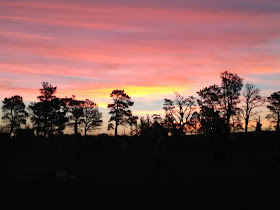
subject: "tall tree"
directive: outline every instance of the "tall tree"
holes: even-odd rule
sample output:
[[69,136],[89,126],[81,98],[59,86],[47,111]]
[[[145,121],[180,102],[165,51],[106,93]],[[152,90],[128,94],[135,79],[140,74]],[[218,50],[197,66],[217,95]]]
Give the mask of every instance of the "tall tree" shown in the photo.
[[26,119],[28,115],[26,111],[25,110],[25,105],[21,96],[16,95],[9,98],[5,98],[2,102],[3,104],[2,109],[3,115],[2,119],[8,122],[8,125],[10,129],[10,138],[14,130],[20,127],[20,125],[26,123]]
[[211,85],[211,86],[203,88],[203,89],[196,93],[199,95],[199,99],[197,101],[200,107],[200,117],[201,131],[204,133],[218,133],[224,130],[224,118],[222,118],[220,113],[221,103],[222,94],[221,96],[221,88],[217,85]]
[[43,106],[37,106],[43,108],[43,120],[42,125],[43,123],[43,130],[44,136],[46,139],[47,133],[51,130],[53,123],[53,121],[55,110],[58,110],[58,100],[54,94],[56,93],[57,87],[53,87],[52,85],[47,82],[42,82],[42,88],[39,89],[41,94],[37,97],[42,105]]
[[33,102],[29,105],[28,109],[30,114],[30,119],[36,131],[36,135],[38,136],[42,131],[45,138],[47,135],[51,135],[56,132],[59,134],[61,134],[65,127],[67,122],[68,122],[68,118],[66,116],[67,112],[67,108],[65,105],[63,100],[58,98],[54,98],[49,101],[45,101]]
[[260,94],[260,92],[261,90],[251,83],[246,83],[245,88],[245,89],[243,92],[243,102],[246,104],[241,108],[243,108],[245,121],[245,132],[246,134],[248,130],[248,126],[250,119],[250,117],[254,116],[258,113],[256,111],[254,112],[253,113],[253,109],[260,107],[265,103],[265,98],[263,98]]
[[[113,90],[110,96],[113,100],[113,103],[110,104],[106,107],[110,109],[109,115],[110,114],[112,115],[109,121],[110,122],[115,121],[115,128],[114,126],[115,132],[115,136],[117,136],[117,130],[118,126],[124,124],[126,121],[127,117],[131,116],[132,114],[130,109],[129,111],[129,107],[132,106],[133,106],[134,102],[132,100],[131,102],[131,97],[127,95],[124,91],[125,90]],[[112,127],[112,123],[109,123],[108,128],[111,127]]]
[[163,108],[165,111],[166,118],[169,119],[166,121],[169,121],[172,125],[174,129],[178,127],[178,130],[180,135],[184,134],[184,127],[189,123],[188,121],[194,109],[194,107],[196,103],[196,99],[192,96],[188,97],[185,97],[181,95],[177,92],[175,92],[175,97],[173,100],[169,99],[165,99]]
[[270,111],[271,113],[266,116],[267,119],[272,123],[276,123],[276,131],[279,132],[280,130],[279,126],[280,122],[280,91],[270,94],[272,95],[268,97],[267,100],[269,104],[267,107]]
[[84,128],[84,136],[88,135],[87,134],[87,131],[92,130],[98,129],[98,127],[102,126],[103,121],[102,118],[102,113],[99,111],[98,106],[96,103],[88,99],[87,98],[83,104]]
[[65,116],[67,114],[61,108],[61,100],[58,98],[56,97],[47,102],[44,102],[44,104],[49,106],[48,109],[49,111],[47,119],[47,132],[49,136],[54,134],[55,131],[57,127],[60,127],[59,130],[63,129],[61,128],[64,124],[67,119]]
[[66,125],[67,124],[69,119],[68,119],[67,115],[68,111],[68,108],[64,100],[60,98],[59,98],[57,102],[55,112],[53,112],[53,125],[55,126],[57,133],[57,134],[61,135],[62,134],[64,129],[65,129]]
[[69,114],[70,112],[70,125],[73,125],[74,127],[74,133],[77,137],[78,133],[78,127],[81,123],[82,125],[84,115],[83,106],[85,102],[81,100],[76,100],[74,96],[71,98],[68,104]]
[[222,110],[226,119],[227,131],[228,133],[230,130],[230,120],[231,116],[235,114],[238,108],[236,104],[240,103],[240,98],[239,100],[241,90],[243,86],[243,79],[238,76],[237,74],[233,74],[229,72],[225,71],[226,72],[222,72],[220,77],[222,81],[221,86],[221,100]]
[[42,82],[42,88],[39,89],[40,93],[38,97],[39,102],[34,102],[30,104],[28,108],[31,116],[31,120],[36,130],[37,137],[42,131],[45,138],[55,133],[61,133],[65,127],[66,123],[68,120],[66,116],[67,112],[67,108],[64,100],[56,97],[55,94],[58,88],[53,86],[47,82]]

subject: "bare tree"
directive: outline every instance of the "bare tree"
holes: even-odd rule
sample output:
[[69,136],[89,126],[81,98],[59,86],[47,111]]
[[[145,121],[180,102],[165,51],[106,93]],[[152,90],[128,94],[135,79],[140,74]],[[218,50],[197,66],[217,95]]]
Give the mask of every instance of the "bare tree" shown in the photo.
[[222,81],[221,86],[221,102],[222,110],[224,114],[226,121],[226,125],[228,130],[227,132],[231,131],[230,130],[230,120],[231,116],[235,114],[237,108],[237,104],[241,102],[239,98],[241,90],[243,86],[243,79],[238,76],[237,74],[233,74],[229,72],[225,71],[226,72],[222,72],[220,78],[221,76]]
[[251,83],[246,83],[245,88],[245,89],[243,92],[243,102],[246,104],[241,108],[243,108],[245,123],[245,133],[249,132],[248,131],[248,125],[250,121],[250,117],[256,116],[258,112],[252,110],[258,107],[262,107],[265,102],[265,98],[260,95],[260,92],[261,90]]
[[184,134],[184,127],[189,123],[188,121],[194,109],[195,103],[196,105],[196,100],[193,96],[187,97],[185,97],[181,95],[177,92],[175,92],[175,96],[174,100],[169,99],[165,99],[164,101],[164,105],[163,109],[165,110],[166,120],[167,121],[171,124],[174,130],[175,133],[177,127],[180,135]]
[[87,134],[87,131],[92,130],[98,129],[98,127],[102,126],[103,121],[102,120],[102,113],[99,111],[98,106],[96,103],[88,99],[87,98],[83,104],[83,112],[84,120],[83,118],[84,124],[84,136],[88,135]]

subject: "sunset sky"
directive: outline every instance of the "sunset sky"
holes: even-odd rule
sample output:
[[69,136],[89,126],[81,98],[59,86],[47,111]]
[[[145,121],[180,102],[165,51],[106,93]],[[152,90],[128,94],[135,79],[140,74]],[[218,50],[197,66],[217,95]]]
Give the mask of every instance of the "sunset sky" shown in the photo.
[[[163,98],[173,98],[175,90],[185,96],[197,96],[196,92],[205,87],[214,84],[220,84],[220,72],[227,71],[237,74],[244,79],[244,83],[253,83],[262,90],[262,95],[267,96],[272,93],[280,90],[280,0],[117,0],[81,0],[77,1],[69,0],[28,1],[24,0],[0,0],[0,100],[16,94],[22,96],[26,104],[37,99],[41,82],[46,81],[58,87],[57,96],[61,97],[74,95],[79,99],[91,99],[99,105],[104,117],[104,133],[108,119],[106,106],[110,101],[110,92],[115,89],[124,89],[127,94],[131,96],[135,104],[132,109],[133,113],[140,116],[145,114],[162,113]],[[261,115],[265,124],[264,117],[267,113],[267,109],[263,107]]]

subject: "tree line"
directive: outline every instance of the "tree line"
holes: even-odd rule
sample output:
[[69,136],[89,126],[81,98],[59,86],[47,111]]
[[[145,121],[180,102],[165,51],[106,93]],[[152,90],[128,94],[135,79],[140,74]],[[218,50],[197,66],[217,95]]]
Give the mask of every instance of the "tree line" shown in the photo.
[[[190,96],[185,97],[176,91],[173,99],[164,99],[163,108],[165,112],[164,118],[160,115],[156,114],[146,118],[133,115],[129,108],[135,104],[128,95],[122,90],[114,90],[109,94],[113,101],[107,107],[111,116],[108,123],[108,130],[114,130],[116,137],[118,134],[118,126],[130,126],[130,135],[154,135],[164,131],[174,135],[185,135],[187,132],[207,134],[228,133],[232,131],[248,131],[250,121],[259,114],[256,110],[256,108],[266,105],[270,112],[265,118],[274,126],[276,131],[279,132],[280,116],[280,91],[272,93],[270,96],[266,97],[260,95],[261,90],[251,83],[246,83],[243,92],[243,79],[236,74],[227,71],[220,73],[221,85],[214,84],[197,91],[198,97]],[[4,99],[2,109],[3,114],[2,118],[9,130],[10,136],[12,136],[20,126],[26,124],[28,117],[32,124],[37,136],[41,135],[45,137],[56,135],[62,135],[66,127],[73,127],[75,136],[79,134],[79,128],[82,128],[85,137],[89,131],[99,129],[103,124],[102,115],[96,103],[89,99],[81,100],[77,100],[75,96],[62,98],[55,97],[57,88],[46,82],[42,82],[42,86],[39,90],[40,94],[37,98],[39,102],[32,102],[27,108],[25,105],[21,96],[17,95]]]

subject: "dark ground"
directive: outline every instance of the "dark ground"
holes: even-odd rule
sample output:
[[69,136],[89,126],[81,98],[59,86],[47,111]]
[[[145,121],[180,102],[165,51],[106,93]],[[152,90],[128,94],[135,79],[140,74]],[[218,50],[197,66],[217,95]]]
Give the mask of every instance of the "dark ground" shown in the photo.
[[[168,175],[166,167],[156,173],[153,169],[154,163],[154,144],[152,139],[144,138],[128,139],[128,152],[122,157],[120,153],[120,145],[112,140],[105,143],[101,140],[83,140],[78,146],[71,137],[63,143],[38,141],[34,139],[33,143],[24,143],[19,141],[0,144],[1,188],[1,203],[10,205],[7,209],[27,207],[37,209],[88,209],[96,207],[101,208],[153,208],[157,207],[178,208],[199,207],[233,209],[248,207],[258,207],[264,209],[272,208],[280,209],[280,164],[275,157],[275,145],[280,138],[273,133],[261,133],[263,134],[234,135],[230,138],[219,137],[193,136],[169,139],[169,166],[173,175],[173,182]],[[55,171],[60,167],[66,169],[77,178],[73,180],[59,181],[55,179]]]

